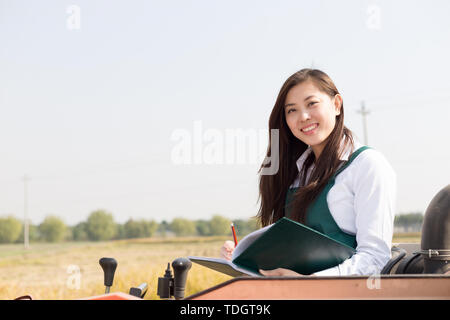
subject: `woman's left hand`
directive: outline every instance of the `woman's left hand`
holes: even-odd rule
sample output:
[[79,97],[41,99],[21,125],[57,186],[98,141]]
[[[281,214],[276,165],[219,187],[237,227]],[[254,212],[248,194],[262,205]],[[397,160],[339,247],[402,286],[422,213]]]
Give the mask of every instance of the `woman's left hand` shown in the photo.
[[303,276],[303,275],[291,270],[282,268],[276,268],[278,269],[268,270],[263,270],[259,269],[259,272],[265,276]]

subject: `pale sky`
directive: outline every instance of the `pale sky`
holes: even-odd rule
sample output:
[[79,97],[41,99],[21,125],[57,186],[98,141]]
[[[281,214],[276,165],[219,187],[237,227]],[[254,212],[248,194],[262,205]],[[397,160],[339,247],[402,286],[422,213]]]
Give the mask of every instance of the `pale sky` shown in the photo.
[[[200,154],[199,163],[177,164],[172,155],[178,143],[172,139],[177,131],[187,133],[204,152],[214,137],[226,138],[239,131],[258,134],[257,145],[267,145],[258,133],[267,131],[268,119],[279,90],[288,76],[303,68],[312,66],[328,73],[343,96],[346,126],[363,142],[362,116],[356,112],[363,100],[370,113],[367,119],[369,144],[383,153],[396,172],[398,181],[397,212],[424,211],[435,194],[450,182],[449,122],[450,118],[450,36],[450,1],[225,1],[61,1],[0,0],[0,216],[12,214],[20,218],[24,215],[24,175],[28,174],[28,213],[32,223],[39,223],[49,214],[57,215],[70,225],[86,220],[91,211],[102,208],[111,212],[117,222],[123,223],[131,217],[169,221],[176,217],[208,220],[214,213],[234,218],[248,218],[257,214],[258,161],[212,163],[192,145],[192,157]],[[221,151],[226,155],[234,151],[225,143]]]

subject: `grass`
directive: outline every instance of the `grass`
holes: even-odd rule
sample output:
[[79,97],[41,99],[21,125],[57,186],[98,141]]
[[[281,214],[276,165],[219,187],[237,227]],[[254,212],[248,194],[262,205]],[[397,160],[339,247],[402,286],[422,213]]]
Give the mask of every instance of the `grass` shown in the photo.
[[421,241],[421,233],[419,232],[410,232],[408,233],[402,233],[394,234],[393,241],[393,243],[420,243]]
[[[29,249],[25,250],[21,244],[7,245],[0,245],[0,299],[12,299],[24,295],[30,295],[35,299],[76,299],[103,294],[105,289],[103,285],[103,272],[98,262],[101,257],[114,257],[118,263],[113,286],[110,292],[129,292],[130,287],[146,282],[150,286],[145,299],[160,299],[156,294],[158,277],[163,276],[168,263],[179,257],[185,257],[190,255],[218,257],[220,248],[227,237],[191,237],[187,238],[160,238],[125,240],[105,242],[86,242],[82,243],[72,242],[56,244],[31,244]],[[193,264],[188,276],[186,288],[186,296],[199,292],[230,279],[230,277],[201,266]],[[420,242],[420,233],[395,234],[393,242]],[[73,271],[79,270],[79,274]]]
[[[130,287],[138,285],[143,282],[147,282],[149,289],[145,299],[159,299],[156,294],[158,277],[163,276],[168,263],[179,257],[185,257],[189,255],[218,256],[224,238],[209,238],[173,239],[166,241],[153,239],[88,243],[42,244],[31,245],[29,250],[23,249],[23,245],[0,245],[0,299],[11,299],[23,295],[30,295],[35,299],[76,299],[104,293],[103,278],[103,272],[98,262],[101,257],[114,257],[118,263],[111,292],[129,292]],[[189,272],[186,288],[186,296],[192,294],[230,279],[230,277],[194,264]],[[79,269],[78,275],[72,271]]]

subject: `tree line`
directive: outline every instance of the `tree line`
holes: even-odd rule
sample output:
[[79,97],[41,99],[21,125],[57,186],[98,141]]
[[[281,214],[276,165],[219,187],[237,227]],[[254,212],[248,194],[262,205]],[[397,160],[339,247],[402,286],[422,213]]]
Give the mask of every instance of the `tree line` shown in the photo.
[[403,214],[397,215],[395,216],[394,225],[394,230],[397,232],[420,232],[422,227],[424,216],[422,213],[418,212],[414,212],[414,213]]
[[[139,219],[141,220],[130,219],[123,224],[116,223],[112,214],[104,210],[96,210],[89,215],[86,221],[81,222],[74,226],[68,226],[58,217],[54,215],[48,215],[40,225],[29,225],[29,242],[51,242],[74,241],[101,241],[162,236],[222,236],[231,235],[230,223],[234,222],[239,238],[261,227],[255,218],[231,220],[219,215],[214,215],[210,220],[192,220],[184,218],[174,218],[171,222],[163,221],[159,223],[153,220]],[[21,243],[24,239],[24,233],[23,222],[13,216],[0,217],[0,243]],[[410,213],[395,216],[394,226],[397,231],[419,231],[423,222],[423,213]]]
[[[231,235],[231,230],[230,225],[233,221],[239,236],[245,235],[259,228],[257,221],[253,218],[245,220],[241,219],[231,220],[220,215],[214,215],[210,220],[193,220],[182,218],[174,218],[171,222],[163,221],[159,223],[154,220],[136,219],[131,218],[126,222],[122,224],[115,222],[112,214],[105,210],[96,210],[89,215],[86,221],[81,222],[73,226],[66,225],[62,219],[54,215],[50,215],[45,218],[43,222],[38,225],[29,224],[29,242],[36,242],[90,241],[102,241],[137,238],[146,238],[158,236],[222,236]],[[23,222],[13,216],[8,216],[4,217],[0,217],[0,243],[21,243],[24,239],[24,231]]]

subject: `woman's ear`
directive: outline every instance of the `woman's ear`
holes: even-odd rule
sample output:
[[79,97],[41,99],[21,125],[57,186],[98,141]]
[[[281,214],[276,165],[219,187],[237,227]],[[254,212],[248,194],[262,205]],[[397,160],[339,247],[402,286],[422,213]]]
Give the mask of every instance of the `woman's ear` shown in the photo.
[[340,115],[342,105],[343,101],[343,100],[340,94],[336,94],[333,100],[334,100],[334,104],[336,113],[336,115]]

